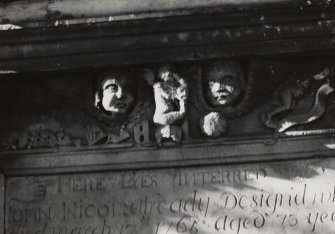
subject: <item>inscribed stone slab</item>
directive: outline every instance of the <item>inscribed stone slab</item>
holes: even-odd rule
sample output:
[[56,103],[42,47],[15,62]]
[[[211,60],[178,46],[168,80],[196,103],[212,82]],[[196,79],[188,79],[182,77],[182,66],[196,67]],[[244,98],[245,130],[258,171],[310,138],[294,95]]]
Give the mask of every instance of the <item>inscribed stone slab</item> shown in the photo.
[[42,176],[34,177],[15,177],[7,179],[6,233],[11,234],[155,234],[197,233],[201,234],[232,233],[240,234],[245,233],[321,233],[325,234],[335,233],[335,159],[318,160],[295,161],[190,168],[149,170],[84,174]]

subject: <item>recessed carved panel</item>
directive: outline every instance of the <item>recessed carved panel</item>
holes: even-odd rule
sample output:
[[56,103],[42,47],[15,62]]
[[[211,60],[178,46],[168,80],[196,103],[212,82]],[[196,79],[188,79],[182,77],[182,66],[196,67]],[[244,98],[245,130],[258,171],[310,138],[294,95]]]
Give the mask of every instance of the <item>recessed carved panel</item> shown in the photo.
[[329,59],[311,60],[306,59],[278,60],[257,60],[253,59],[235,60],[220,60],[189,63],[147,64],[136,66],[102,68],[85,72],[71,72],[59,74],[47,73],[7,76],[2,80],[0,105],[5,114],[1,116],[1,150],[18,150],[55,147],[62,149],[81,147],[104,146],[115,148],[173,146],[203,142],[221,141],[249,136],[266,136],[274,141],[279,137],[285,136],[327,133],[332,132],[335,127],[332,118],[335,110],[333,105],[334,69]]

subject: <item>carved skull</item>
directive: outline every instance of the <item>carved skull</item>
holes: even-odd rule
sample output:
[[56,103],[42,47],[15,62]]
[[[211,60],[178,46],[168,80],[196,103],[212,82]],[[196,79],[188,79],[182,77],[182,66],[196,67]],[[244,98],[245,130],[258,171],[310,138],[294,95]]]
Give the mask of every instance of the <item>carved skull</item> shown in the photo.
[[220,107],[234,105],[238,101],[241,96],[243,92],[245,87],[243,74],[242,67],[238,64],[231,61],[225,62],[217,62],[208,67],[205,73],[204,82],[204,90],[207,100],[211,106],[216,107]]
[[134,82],[136,81],[132,81],[129,73],[120,71],[111,72],[107,72],[103,74],[100,78],[100,106],[105,112],[114,116],[121,116],[129,113],[133,108],[135,103],[136,93],[136,88]]

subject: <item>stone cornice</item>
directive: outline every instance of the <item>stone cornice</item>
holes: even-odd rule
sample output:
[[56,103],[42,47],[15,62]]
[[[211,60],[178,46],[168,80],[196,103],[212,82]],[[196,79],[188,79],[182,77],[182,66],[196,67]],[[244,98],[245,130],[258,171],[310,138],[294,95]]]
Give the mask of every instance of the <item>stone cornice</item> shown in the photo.
[[234,13],[255,11],[262,12],[267,10],[276,9],[282,10],[287,9],[297,9],[300,11],[304,11],[318,8],[323,10],[329,8],[333,5],[331,1],[325,0],[311,0],[307,1],[303,0],[237,0],[233,1],[223,0],[214,0],[206,1],[196,0],[190,1],[186,0],[174,1],[140,0],[118,1],[120,0],[81,0],[80,2],[73,0],[66,1],[50,0],[36,0],[33,2],[27,1],[5,0],[0,6],[0,24],[12,24],[18,27],[25,28],[51,27],[61,25],[63,21],[65,25],[84,24],[88,24],[100,22],[108,22],[113,21],[163,17],[220,13],[227,14]]
[[129,21],[90,23],[75,25],[62,25],[58,27],[48,27],[32,29],[26,29],[0,32],[0,73],[19,73],[24,72],[92,68],[103,66],[160,62],[164,62],[250,56],[279,55],[297,53],[329,53],[334,47],[333,29],[335,25],[335,14],[331,7],[314,7],[303,9],[291,7],[293,8],[274,9],[259,11],[250,11],[226,14],[222,13],[198,14],[187,16],[177,16],[162,18],[140,19]]

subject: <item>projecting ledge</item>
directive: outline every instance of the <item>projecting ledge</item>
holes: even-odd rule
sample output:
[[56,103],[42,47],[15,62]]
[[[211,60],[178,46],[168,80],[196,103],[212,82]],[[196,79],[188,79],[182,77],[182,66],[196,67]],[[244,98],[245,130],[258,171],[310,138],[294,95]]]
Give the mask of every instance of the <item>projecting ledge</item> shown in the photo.
[[291,137],[281,138],[276,141],[272,138],[261,138],[250,140],[223,140],[219,142],[192,144],[185,143],[183,146],[175,147],[171,147],[167,146],[163,148],[154,147],[132,150],[122,150],[106,146],[102,147],[98,146],[78,149],[69,149],[35,150],[20,152],[12,152],[2,153],[0,157],[1,170],[7,175],[51,174],[56,173],[81,172],[89,172],[111,170],[119,170],[153,168],[160,168],[184,166],[198,166],[218,164],[225,164],[251,162],[288,160],[321,157],[330,157],[334,155],[335,141],[332,134],[319,136]]

